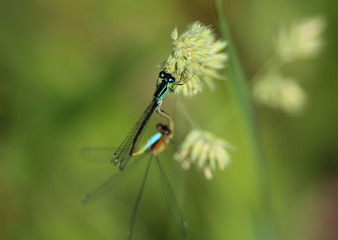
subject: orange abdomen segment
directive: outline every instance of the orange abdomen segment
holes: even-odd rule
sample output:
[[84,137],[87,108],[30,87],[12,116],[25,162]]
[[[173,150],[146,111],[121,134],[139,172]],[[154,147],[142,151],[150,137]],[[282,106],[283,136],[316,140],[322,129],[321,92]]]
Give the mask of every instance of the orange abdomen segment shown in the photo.
[[163,135],[159,140],[150,147],[151,150],[154,155],[158,155],[160,153],[164,150],[166,146],[165,142],[165,138]]

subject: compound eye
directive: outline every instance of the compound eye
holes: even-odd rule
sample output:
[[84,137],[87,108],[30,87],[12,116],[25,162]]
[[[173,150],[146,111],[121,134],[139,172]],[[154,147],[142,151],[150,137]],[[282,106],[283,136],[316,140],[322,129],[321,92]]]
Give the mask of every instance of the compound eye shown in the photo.
[[170,83],[174,83],[175,82],[175,78],[171,76],[171,77],[168,78],[168,82]]
[[162,130],[163,129],[163,125],[161,124],[157,124],[157,127],[158,131]]
[[159,74],[159,78],[165,78],[166,74],[164,71],[161,71]]

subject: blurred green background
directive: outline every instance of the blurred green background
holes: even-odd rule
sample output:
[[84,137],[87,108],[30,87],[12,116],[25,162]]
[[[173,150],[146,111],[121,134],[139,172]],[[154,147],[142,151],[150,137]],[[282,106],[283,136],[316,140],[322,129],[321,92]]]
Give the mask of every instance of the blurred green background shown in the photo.
[[[212,25],[218,35],[218,26],[212,1],[154,1],[111,1],[35,0],[29,1],[5,0],[0,3],[1,19],[0,102],[0,239],[125,239],[133,206],[141,179],[138,174],[104,197],[87,206],[81,204],[82,197],[117,170],[108,163],[96,164],[82,160],[78,153],[83,146],[118,146],[127,132],[151,99],[160,64],[171,52],[170,33],[176,25],[181,33],[189,23],[198,20],[207,25]],[[337,102],[338,80],[337,55],[338,29],[337,0],[318,1],[292,0],[231,1],[225,0],[223,7],[248,78],[256,72],[272,52],[272,36],[280,24],[290,25],[292,21],[314,16],[323,16],[327,23],[324,39],[325,43],[323,51],[318,57],[292,65],[286,72],[297,77],[308,95],[309,101],[305,111],[300,117],[292,117],[260,107],[256,107],[268,165],[273,217],[266,220],[274,237],[264,238],[265,234],[260,232],[262,223],[254,203],[255,195],[261,194],[252,185],[252,168],[247,163],[246,147],[240,134],[241,128],[236,119],[236,111],[229,98],[226,81],[218,81],[215,92],[207,90],[193,98],[184,98],[184,102],[193,118],[207,129],[235,145],[230,166],[224,172],[217,172],[211,181],[206,180],[203,174],[194,168],[184,172],[179,163],[172,160],[172,155],[188,128],[175,114],[177,128],[176,137],[168,152],[163,152],[160,156],[189,226],[188,239],[317,239],[325,240],[338,239],[338,113]],[[155,166],[151,170],[136,222],[133,239],[182,239],[168,217]],[[166,96],[164,110],[174,113],[174,96]],[[160,118],[155,115],[147,130],[151,134]]]

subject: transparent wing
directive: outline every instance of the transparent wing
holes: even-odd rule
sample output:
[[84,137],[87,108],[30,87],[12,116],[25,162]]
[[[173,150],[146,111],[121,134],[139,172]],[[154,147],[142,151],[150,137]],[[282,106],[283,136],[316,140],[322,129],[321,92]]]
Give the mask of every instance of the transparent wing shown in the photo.
[[136,215],[138,208],[143,192],[145,185],[149,170],[152,160],[153,155],[151,154],[150,153],[150,158],[147,166],[146,169],[141,186],[136,202],[134,206],[134,207],[131,220],[129,229],[128,234],[128,239],[131,239],[132,235],[133,228],[136,216]]
[[95,163],[109,163],[109,162],[114,151],[114,148],[106,147],[85,147],[81,149],[80,154],[79,154],[82,159]]
[[140,137],[146,125],[152,114],[158,106],[158,102],[154,101],[152,101],[148,106],[136,123],[130,131],[127,136],[117,150],[113,156],[111,160],[111,161],[115,166],[119,161],[119,170],[123,170],[128,163],[136,147],[138,140]]
[[177,201],[172,188],[170,184],[167,176],[157,156],[156,157],[156,161],[160,172],[162,189],[170,215],[173,217],[178,230],[184,236],[186,236],[187,232],[187,224],[183,217],[178,205]]
[[112,176],[92,191],[90,193],[86,194],[82,201],[85,204],[87,204],[107,193],[110,190],[117,186],[127,178],[127,176],[135,170],[145,155],[143,154],[133,160],[129,167],[123,171],[119,171],[119,170]]

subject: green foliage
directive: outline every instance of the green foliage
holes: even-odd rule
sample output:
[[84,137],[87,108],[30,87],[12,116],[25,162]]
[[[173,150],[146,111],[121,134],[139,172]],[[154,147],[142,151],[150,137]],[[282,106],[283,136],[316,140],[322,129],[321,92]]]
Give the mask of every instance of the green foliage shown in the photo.
[[[213,26],[215,39],[224,36],[224,26],[214,18],[212,2],[203,1],[185,2],[160,1],[134,2],[132,7],[127,1],[90,1],[78,2],[62,0],[46,1],[4,1],[1,5],[1,13],[0,102],[0,239],[125,239],[133,205],[144,169],[129,178],[115,191],[87,206],[81,204],[82,197],[117,170],[107,160],[101,165],[83,161],[77,154],[83,146],[116,147],[152,97],[159,70],[158,65],[171,51],[168,35],[175,26],[183,30],[187,24],[197,19],[207,25]],[[208,182],[200,172],[194,170],[184,171],[178,162],[172,159],[177,147],[189,130],[179,115],[175,115],[175,137],[167,152],[160,156],[188,225],[188,239],[273,239],[271,232],[281,239],[327,239],[329,234],[335,237],[336,228],[329,219],[335,219],[336,196],[338,111],[335,105],[338,87],[336,79],[338,72],[336,65],[338,30],[335,25],[338,21],[336,1],[266,1],[238,3],[223,1],[223,9],[217,4],[217,11],[225,16],[233,37],[225,49],[227,56],[225,81],[214,81],[215,91],[205,91],[191,98],[184,98],[184,104],[194,120],[220,138],[225,138],[236,147],[231,153],[232,160],[226,170],[213,173],[213,179]],[[307,98],[306,107],[296,119],[258,106],[248,106],[252,101],[249,89],[252,84],[244,76],[253,77],[275,50],[273,39],[276,23],[282,23],[286,32],[295,20],[318,15],[323,16],[327,23],[320,55],[287,65],[283,70],[283,75],[300,79]],[[134,239],[180,239],[168,215],[155,169],[150,169],[149,176],[134,231]],[[259,167],[255,143],[263,146],[266,157],[267,171]],[[163,108],[170,113],[174,112],[172,96],[166,96]],[[154,116],[145,134],[151,135],[161,118]],[[240,76],[232,77],[230,71],[237,72],[238,65],[231,63],[235,58],[242,67]],[[256,142],[252,129],[260,134],[261,142]],[[260,190],[266,187],[270,190],[269,195]],[[266,213],[266,209],[271,209],[271,215]],[[270,203],[264,201],[268,195]]]

